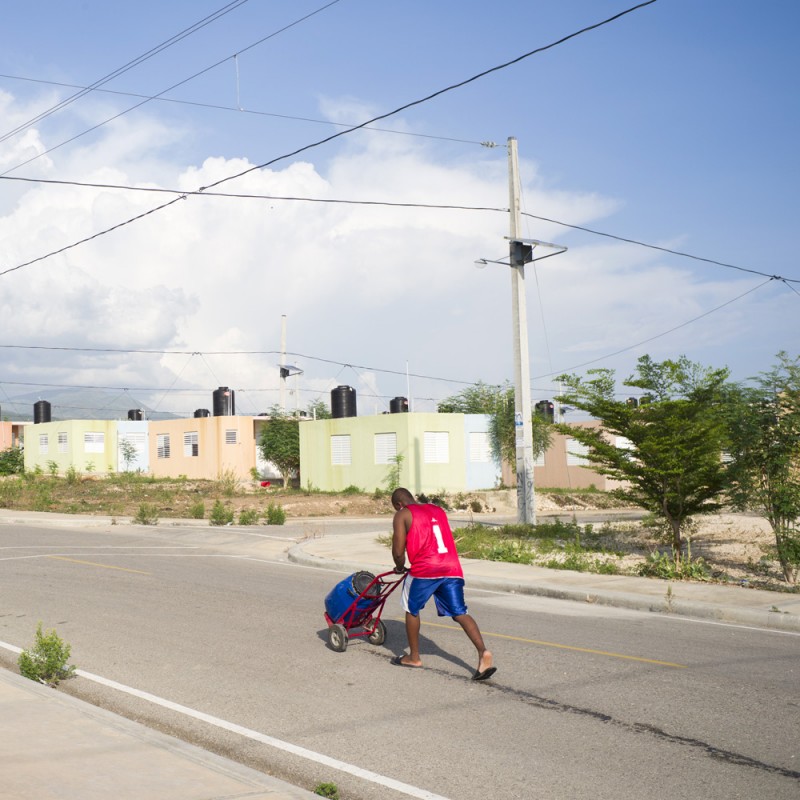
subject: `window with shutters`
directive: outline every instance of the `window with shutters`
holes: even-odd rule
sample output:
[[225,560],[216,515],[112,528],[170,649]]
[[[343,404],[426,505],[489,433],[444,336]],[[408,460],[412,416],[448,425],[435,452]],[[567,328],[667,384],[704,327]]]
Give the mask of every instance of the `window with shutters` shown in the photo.
[[374,446],[375,464],[394,464],[397,454],[397,433],[377,433],[374,438]]
[[183,436],[184,452],[184,457],[195,457],[199,456],[199,439],[198,432],[185,432]]
[[49,445],[48,438],[48,434],[39,434],[39,454],[47,454]]
[[88,431],[84,433],[84,451],[87,453],[104,453],[105,447],[105,434],[102,432],[96,432]]
[[472,463],[489,463],[492,459],[491,449],[488,432],[469,432],[469,461]]
[[169,434],[157,434],[157,458],[162,459],[166,459],[170,458],[170,438]]
[[225,431],[225,445],[233,445],[237,444],[238,438],[238,431],[235,429],[229,429]]
[[567,453],[566,462],[568,466],[587,466],[589,463],[586,457],[589,451],[588,446],[574,439],[567,439],[566,447]]
[[351,465],[351,439],[350,435],[331,435],[331,465]]
[[425,431],[423,436],[424,444],[424,463],[431,464],[445,464],[449,463],[449,433],[446,431]]
[[68,436],[67,432],[58,432],[58,452],[64,454],[68,452]]

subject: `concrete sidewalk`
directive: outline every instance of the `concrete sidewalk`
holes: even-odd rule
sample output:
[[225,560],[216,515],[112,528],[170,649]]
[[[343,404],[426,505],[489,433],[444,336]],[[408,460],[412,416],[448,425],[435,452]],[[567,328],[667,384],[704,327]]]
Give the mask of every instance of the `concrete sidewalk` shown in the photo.
[[249,800],[299,800],[318,796],[309,792],[126,719],[0,668],[0,796],[9,800],[165,800],[222,800],[245,797]]

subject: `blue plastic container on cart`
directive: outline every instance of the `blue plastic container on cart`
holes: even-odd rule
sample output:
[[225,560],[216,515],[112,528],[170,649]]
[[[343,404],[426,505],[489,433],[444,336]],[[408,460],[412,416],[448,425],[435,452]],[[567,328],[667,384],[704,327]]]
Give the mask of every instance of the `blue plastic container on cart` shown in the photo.
[[[325,598],[325,611],[334,622],[339,620],[356,600],[367,588],[375,578],[372,573],[361,571],[349,576],[337,584]],[[358,612],[368,611],[375,605],[376,599],[368,596],[359,600],[356,607]],[[376,586],[375,591],[376,598],[380,594]]]

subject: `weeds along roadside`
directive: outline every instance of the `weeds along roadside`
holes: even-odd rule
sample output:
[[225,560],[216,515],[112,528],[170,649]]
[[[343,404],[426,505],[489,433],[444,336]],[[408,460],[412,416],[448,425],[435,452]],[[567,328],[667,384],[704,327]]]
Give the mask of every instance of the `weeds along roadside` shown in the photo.
[[283,524],[286,515],[281,506],[281,495],[267,492],[252,481],[239,481],[231,473],[224,473],[216,480],[192,480],[185,477],[173,478],[156,478],[138,473],[115,473],[105,476],[88,473],[82,474],[71,468],[62,476],[54,470],[36,470],[17,475],[0,477],[0,508],[24,511],[128,517],[139,524],[157,525],[159,519],[178,518],[209,519],[210,524]]

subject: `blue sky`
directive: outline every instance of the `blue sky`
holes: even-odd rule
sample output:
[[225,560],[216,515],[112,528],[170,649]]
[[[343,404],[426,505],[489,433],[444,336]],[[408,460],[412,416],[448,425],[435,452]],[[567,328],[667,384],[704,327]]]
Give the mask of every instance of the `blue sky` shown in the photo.
[[[243,414],[263,410],[278,400],[277,356],[246,353],[280,348],[281,315],[286,315],[289,358],[305,371],[296,382],[300,407],[342,382],[356,387],[364,413],[387,410],[390,397],[409,394],[418,411],[480,379],[495,384],[512,378],[509,276],[503,266],[474,269],[475,258],[503,256],[509,217],[499,212],[429,210],[281,201],[192,198],[77,248],[0,276],[0,345],[181,351],[159,355],[0,349],[0,405],[45,383],[128,387],[162,410],[191,411],[219,384],[238,388],[237,407]],[[225,191],[322,198],[507,208],[506,140],[519,139],[524,212],[791,279],[800,279],[793,224],[797,216],[799,55],[796,40],[800,8],[793,0],[660,0],[609,24],[378,123],[386,131],[354,132],[221,186]],[[163,97],[194,103],[152,101],[62,146],[57,146],[141,101],[119,94],[95,91],[0,143],[0,171],[10,176],[194,190],[342,131],[332,123],[362,123],[633,7],[609,0],[477,3],[472,0],[398,3],[249,1],[102,87],[148,97],[203,71]],[[684,355],[709,366],[728,366],[737,380],[767,369],[780,349],[797,354],[799,285],[758,275],[666,254],[525,217],[524,236],[568,245],[568,253],[527,269],[527,291],[534,400],[553,396],[555,374],[606,366],[624,379],[644,352],[659,360]],[[55,84],[89,85],[224,6],[224,0],[126,3],[42,3],[4,8],[4,45],[0,54],[0,137],[76,91]],[[167,196],[1,180],[0,185],[0,273],[137,215],[167,200]]]

